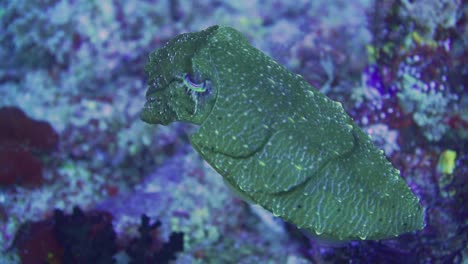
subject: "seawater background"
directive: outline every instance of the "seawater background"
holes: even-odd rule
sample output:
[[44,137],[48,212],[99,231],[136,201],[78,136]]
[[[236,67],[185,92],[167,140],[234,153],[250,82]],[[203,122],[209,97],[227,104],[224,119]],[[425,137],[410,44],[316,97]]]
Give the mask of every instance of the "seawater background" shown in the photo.
[[[114,260],[123,264],[132,258],[128,252],[146,252],[156,259],[159,244],[169,240],[171,232],[184,232],[184,250],[177,255],[176,263],[259,263],[412,262],[462,263],[467,261],[467,144],[468,117],[466,88],[468,31],[467,20],[468,6],[460,1],[366,1],[272,1],[185,1],[181,0],[163,1],[34,1],[20,0],[0,2],[0,169],[0,246],[5,252],[1,254],[0,263],[27,263],[31,259],[46,259],[66,262],[64,254],[81,254],[81,261]],[[213,24],[230,25],[244,33],[252,44],[304,78],[331,98],[342,102],[347,111],[385,152],[427,209],[427,227],[422,231],[386,241],[357,241],[336,245],[323,243],[304,237],[292,227],[246,204],[231,194],[219,175],[208,166],[189,145],[186,134],[196,128],[188,124],[177,123],[169,126],[149,126],[137,118],[144,101],[145,79],[143,68],[149,53],[179,33],[201,30]],[[50,235],[57,218],[54,208],[70,215],[78,205],[88,217],[80,217],[78,211],[60,225],[61,232],[87,234],[66,243]],[[158,218],[163,225],[147,231],[153,242],[138,244],[141,251],[129,249],[129,242],[139,237],[140,216],[145,213],[153,224]],[[108,255],[95,256],[85,245],[96,242],[96,237],[108,237],[102,234],[114,234],[115,238],[104,239],[98,248],[109,248]],[[443,173],[443,167],[450,167],[450,158],[443,155],[444,150],[454,150],[457,154],[452,174]],[[95,231],[83,233],[83,226]]]

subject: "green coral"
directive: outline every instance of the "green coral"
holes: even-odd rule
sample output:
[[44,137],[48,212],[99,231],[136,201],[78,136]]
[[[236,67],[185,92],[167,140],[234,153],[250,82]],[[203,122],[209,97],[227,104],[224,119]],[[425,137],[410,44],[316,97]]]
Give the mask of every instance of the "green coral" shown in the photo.
[[416,124],[421,127],[424,135],[430,141],[439,141],[445,133],[449,130],[448,124],[444,120],[449,105],[456,97],[450,94],[444,95],[443,93],[432,90],[425,92],[421,88],[427,85],[415,77],[408,74],[404,74],[402,80],[402,90],[397,95],[401,106],[406,113],[411,113]]
[[[213,26],[204,31],[179,35],[151,55],[146,68],[149,76],[147,98],[141,117],[146,122],[166,125],[175,121],[185,121],[200,125],[198,131],[190,135],[190,142],[206,161],[223,176],[225,181],[245,198],[259,204],[276,215],[322,237],[337,240],[362,239],[381,239],[422,228],[424,224],[424,212],[417,199],[380,150],[373,145],[368,137],[345,112],[340,103],[331,100],[308,84],[301,76],[292,73],[252,46],[241,33],[230,27]],[[193,91],[184,81],[187,75],[196,83],[204,82],[208,87],[201,92]]]

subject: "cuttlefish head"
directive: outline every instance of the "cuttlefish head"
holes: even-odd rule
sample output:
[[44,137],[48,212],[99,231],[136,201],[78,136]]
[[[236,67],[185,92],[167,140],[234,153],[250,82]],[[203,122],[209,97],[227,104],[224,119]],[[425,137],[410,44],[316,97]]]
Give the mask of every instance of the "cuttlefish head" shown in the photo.
[[206,44],[210,37],[215,34],[218,27],[214,26],[200,32],[182,34],[171,40],[161,48],[149,55],[149,62],[145,65],[145,70],[148,75],[148,89],[146,93],[146,102],[140,115],[140,118],[147,123],[166,125],[175,121],[185,121],[197,124],[202,123],[210,112],[214,104],[216,96],[216,90],[210,77],[213,71],[213,66],[206,51],[201,51],[206,48]]

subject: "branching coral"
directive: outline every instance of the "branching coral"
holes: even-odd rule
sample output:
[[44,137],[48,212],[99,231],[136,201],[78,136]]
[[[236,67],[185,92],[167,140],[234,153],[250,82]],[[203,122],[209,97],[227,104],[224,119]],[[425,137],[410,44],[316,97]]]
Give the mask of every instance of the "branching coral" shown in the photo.
[[[80,208],[74,207],[73,213],[69,215],[60,210],[55,210],[52,218],[35,222],[25,222],[18,231],[11,249],[17,249],[22,263],[26,264],[43,263],[115,263],[114,257],[118,251],[117,237],[112,225],[112,214],[102,211],[83,212]],[[166,263],[177,258],[175,254],[183,250],[183,233],[172,233],[168,242],[162,242],[157,230],[161,224],[158,220],[155,224],[149,224],[149,218],[143,214],[139,231],[139,237],[132,240],[129,244],[121,245],[123,251],[129,255],[131,263]]]

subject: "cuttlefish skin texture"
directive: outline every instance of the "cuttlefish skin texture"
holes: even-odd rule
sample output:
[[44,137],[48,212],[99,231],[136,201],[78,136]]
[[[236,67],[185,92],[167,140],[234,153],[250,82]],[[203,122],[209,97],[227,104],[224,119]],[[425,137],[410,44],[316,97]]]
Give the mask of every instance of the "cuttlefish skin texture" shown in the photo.
[[198,131],[190,135],[191,143],[204,159],[224,178],[227,183],[245,198],[258,204],[285,220],[327,239],[340,240],[389,238],[424,227],[424,210],[399,173],[384,156],[383,152],[373,145],[368,135],[363,132],[346,113],[341,104],[328,98],[310,85],[301,76],[291,72],[251,45],[241,33],[230,27],[213,26],[203,31],[178,35],[161,48],[151,54],[145,69],[148,75],[147,101],[141,114],[142,120],[149,123],[166,125],[176,121],[184,121],[199,125]]

